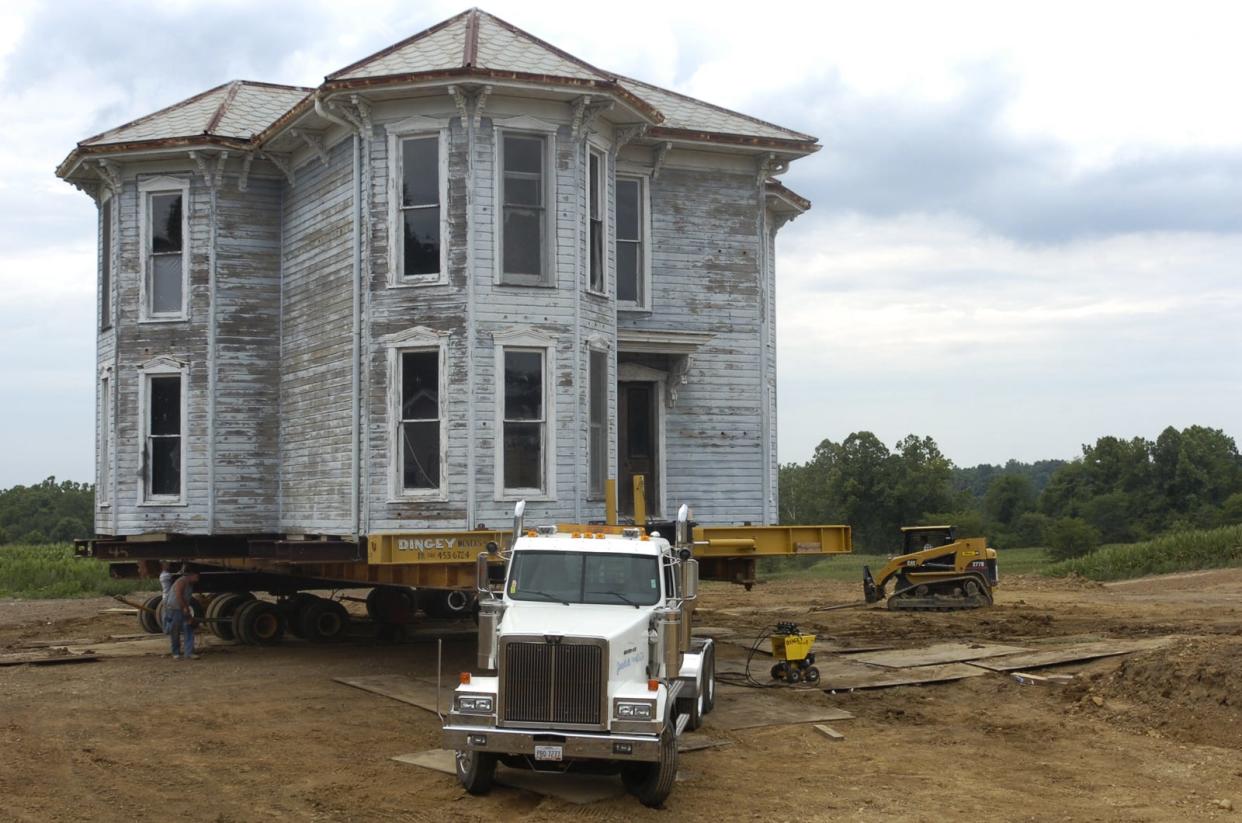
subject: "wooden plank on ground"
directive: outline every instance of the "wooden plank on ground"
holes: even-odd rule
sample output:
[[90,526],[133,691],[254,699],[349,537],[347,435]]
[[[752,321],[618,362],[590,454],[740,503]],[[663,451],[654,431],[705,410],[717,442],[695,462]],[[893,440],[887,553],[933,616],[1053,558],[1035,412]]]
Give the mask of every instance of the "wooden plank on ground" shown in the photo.
[[[495,774],[495,780],[498,784],[556,798],[577,805],[585,805],[605,800],[619,798],[625,794],[625,790],[617,776],[576,774],[538,773],[498,767]],[[433,749],[424,752],[395,756],[393,760],[455,776],[455,755],[451,750]]]
[[944,682],[979,676],[983,671],[965,663],[952,663],[933,666],[924,666],[900,669],[873,666],[842,658],[833,658],[818,665],[822,674],[818,687],[829,692],[892,687]]
[[814,699],[809,695],[792,696],[775,693],[778,689],[717,689],[715,709],[705,719],[705,729],[732,731],[781,725],[791,725],[851,719],[852,714],[829,704],[827,698],[823,694]]
[[70,645],[78,645],[90,643],[92,638],[78,638],[76,639],[44,640],[32,640],[22,641],[17,644],[18,648],[31,649],[37,649],[61,647],[66,647]]
[[844,652],[850,659],[868,664],[893,668],[903,668],[935,665],[996,657],[1030,651],[1030,647],[995,644],[956,642],[948,642],[919,648],[853,653]]
[[[373,675],[369,676],[333,678],[336,682],[415,706],[430,712],[437,712],[435,683],[416,679],[401,675]],[[448,711],[452,698],[453,686],[441,686],[439,699],[441,711]]]
[[[71,653],[90,653],[102,658],[117,658],[147,656],[162,656],[170,654],[170,641],[165,635],[146,635],[145,639],[114,642],[89,643],[77,646],[65,647]],[[195,642],[196,652],[234,644],[209,635],[205,632],[199,630]]]
[[88,654],[53,654],[46,652],[29,652],[24,653],[0,655],[0,667],[22,665],[50,665],[69,664],[94,661],[98,657]]
[[1125,654],[1157,648],[1172,642],[1173,638],[1162,637],[1133,640],[1111,640],[1037,649],[1028,652],[989,659],[973,661],[971,665],[987,670],[1003,672],[1038,668]]
[[839,742],[845,740],[845,735],[826,725],[820,724],[816,724],[814,728],[821,734],[834,742]]

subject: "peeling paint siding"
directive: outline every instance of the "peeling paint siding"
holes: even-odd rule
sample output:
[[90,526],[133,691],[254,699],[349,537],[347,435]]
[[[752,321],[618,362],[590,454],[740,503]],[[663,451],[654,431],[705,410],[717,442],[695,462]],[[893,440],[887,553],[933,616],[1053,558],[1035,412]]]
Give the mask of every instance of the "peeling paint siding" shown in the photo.
[[[116,454],[117,488],[113,505],[117,534],[156,532],[206,533],[207,525],[207,478],[209,469],[207,454],[207,355],[209,206],[210,195],[198,177],[191,178],[188,208],[190,233],[185,246],[189,257],[189,321],[139,323],[139,288],[143,267],[143,246],[139,233],[137,183],[151,175],[141,175],[125,180],[118,210],[118,265],[114,273],[116,280],[116,344],[118,348],[116,416]],[[184,506],[140,506],[141,488],[142,411],[139,407],[140,365],[163,354],[188,363],[188,376],[183,391],[187,409],[184,442],[185,482],[182,491]],[[189,166],[175,177],[192,177]]]
[[353,173],[351,141],[345,140],[331,148],[327,167],[314,158],[296,170],[296,186],[286,187],[282,213],[283,271],[281,281],[281,367],[279,397],[279,478],[281,493],[280,531],[350,534],[351,460],[351,381]]
[[652,313],[623,313],[619,324],[630,328],[711,332],[715,337],[692,357],[687,383],[679,387],[677,406],[666,410],[666,495],[670,508],[687,501],[699,520],[722,522],[763,522],[763,473],[775,470],[762,448],[762,413],[760,362],[763,352],[759,322],[761,243],[756,230],[758,204],[754,176],[665,167],[651,186],[652,234]]
[[217,200],[217,295],[215,449],[216,531],[220,533],[274,532],[278,530],[278,411],[280,376],[280,254],[282,186],[273,179],[250,179],[246,192],[238,192],[235,178],[226,178]]

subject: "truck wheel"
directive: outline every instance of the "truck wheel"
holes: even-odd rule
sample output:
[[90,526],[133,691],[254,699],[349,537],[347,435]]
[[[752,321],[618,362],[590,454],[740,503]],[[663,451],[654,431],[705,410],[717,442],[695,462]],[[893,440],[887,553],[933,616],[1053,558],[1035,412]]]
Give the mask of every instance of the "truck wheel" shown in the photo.
[[309,603],[303,611],[299,628],[302,637],[311,642],[322,642],[335,640],[344,636],[349,625],[349,615],[345,608],[338,602],[317,597],[315,602]]
[[299,638],[303,637],[301,630],[301,619],[307,608],[319,598],[308,592],[298,592],[278,603],[278,607],[284,615],[289,632]]
[[253,594],[247,593],[230,593],[222,594],[214,600],[208,610],[209,627],[213,634],[219,638],[226,641],[239,640],[235,628],[235,617],[240,607],[254,599]]
[[458,750],[456,754],[456,774],[461,784],[469,794],[482,795],[488,793],[492,786],[495,769],[497,762],[497,755],[493,753],[481,752],[466,750]]
[[653,808],[659,808],[671,792],[676,778],[678,756],[675,729],[675,717],[671,713],[661,737],[660,758],[658,762],[627,765],[622,772],[622,780],[625,786],[643,805]]
[[276,643],[283,637],[286,627],[285,620],[279,609],[273,604],[265,601],[254,600],[242,605],[234,615],[234,630],[239,640],[250,645],[268,645]]
[[162,601],[162,595],[155,595],[148,598],[144,604],[144,608],[138,611],[138,619],[140,627],[144,632],[155,634],[162,633],[163,629],[158,617],[157,611]]

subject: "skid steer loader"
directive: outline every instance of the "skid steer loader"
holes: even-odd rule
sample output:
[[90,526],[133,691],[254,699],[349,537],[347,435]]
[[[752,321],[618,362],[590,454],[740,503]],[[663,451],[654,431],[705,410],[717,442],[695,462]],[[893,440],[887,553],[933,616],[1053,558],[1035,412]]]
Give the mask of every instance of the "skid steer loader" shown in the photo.
[[864,567],[864,595],[869,604],[884,599],[889,580],[894,581],[894,589],[886,601],[890,610],[935,610],[944,611],[985,607],[992,605],[992,591],[998,584],[997,554],[983,537],[959,538],[953,525],[903,527],[903,550],[873,576],[869,567]]

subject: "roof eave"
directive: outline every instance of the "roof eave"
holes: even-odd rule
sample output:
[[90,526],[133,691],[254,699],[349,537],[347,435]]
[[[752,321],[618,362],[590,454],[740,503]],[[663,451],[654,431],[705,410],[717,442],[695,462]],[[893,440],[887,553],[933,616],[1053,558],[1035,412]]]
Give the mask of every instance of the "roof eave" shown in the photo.
[[213,147],[244,151],[255,147],[253,141],[209,135],[192,135],[156,139],[87,145],[79,145],[57,166],[56,175],[62,179],[68,179],[77,169],[83,161],[91,157],[152,152],[166,152],[171,149],[186,148]]
[[779,151],[801,156],[812,154],[821,148],[817,141],[783,138],[777,138],[656,126],[648,130],[646,137],[658,140],[662,139],[674,142],[717,144],[770,151]]
[[810,209],[812,204],[810,200],[798,194],[775,179],[769,178],[765,183],[765,187],[767,196],[788,207],[788,210],[800,214],[804,213]]

